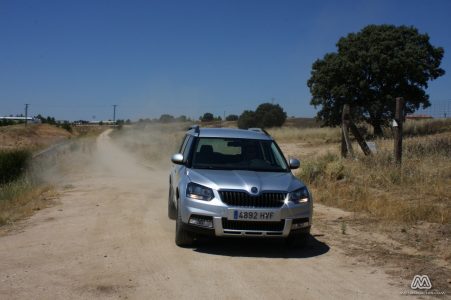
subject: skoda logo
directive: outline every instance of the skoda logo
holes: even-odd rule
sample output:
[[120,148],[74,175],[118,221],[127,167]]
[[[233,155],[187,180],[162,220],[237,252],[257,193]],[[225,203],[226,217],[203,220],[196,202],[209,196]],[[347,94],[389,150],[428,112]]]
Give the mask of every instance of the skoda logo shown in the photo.
[[256,187],[252,187],[251,190],[252,193],[256,194],[258,192],[258,188]]

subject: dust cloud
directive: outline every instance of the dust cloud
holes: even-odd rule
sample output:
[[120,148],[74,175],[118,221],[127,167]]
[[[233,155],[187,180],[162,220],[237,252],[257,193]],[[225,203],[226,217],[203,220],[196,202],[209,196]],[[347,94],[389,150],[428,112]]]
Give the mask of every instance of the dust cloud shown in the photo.
[[148,171],[168,172],[170,165],[170,158],[172,154],[176,153],[181,142],[188,125],[183,123],[165,124],[139,123],[135,125],[125,126],[119,129],[108,129],[96,137],[86,137],[69,141],[35,158],[28,173],[33,179],[41,184],[49,184],[60,188],[70,186],[72,181],[84,176],[100,177],[106,174],[109,176],[134,178],[138,177],[149,176]]

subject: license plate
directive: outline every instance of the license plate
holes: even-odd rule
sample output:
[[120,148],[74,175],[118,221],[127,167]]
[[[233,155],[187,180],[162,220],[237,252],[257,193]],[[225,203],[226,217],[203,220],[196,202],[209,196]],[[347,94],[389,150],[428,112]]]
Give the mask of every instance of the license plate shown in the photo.
[[253,221],[280,221],[280,217],[279,212],[275,211],[255,210],[240,210],[230,209],[229,212],[228,219],[230,220]]

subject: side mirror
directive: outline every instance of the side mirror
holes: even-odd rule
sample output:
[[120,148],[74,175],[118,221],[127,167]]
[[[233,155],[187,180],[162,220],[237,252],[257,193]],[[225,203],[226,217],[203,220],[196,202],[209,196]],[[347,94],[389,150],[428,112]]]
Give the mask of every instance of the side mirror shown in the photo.
[[298,159],[290,158],[289,161],[289,168],[292,169],[298,169],[300,166],[300,161]]
[[179,165],[183,164],[183,162],[184,158],[182,154],[178,153],[176,154],[175,154],[171,157],[171,161],[175,164],[179,164]]

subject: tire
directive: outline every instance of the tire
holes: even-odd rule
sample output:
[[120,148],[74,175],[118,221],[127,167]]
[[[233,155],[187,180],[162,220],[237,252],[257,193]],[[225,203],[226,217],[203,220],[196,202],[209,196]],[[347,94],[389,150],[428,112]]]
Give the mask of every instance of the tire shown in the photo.
[[287,246],[295,248],[302,248],[308,246],[308,245],[310,241],[310,233],[303,233],[301,234],[291,235],[286,238],[286,242]]
[[173,201],[173,190],[171,184],[169,188],[168,203],[168,215],[169,219],[174,220],[176,220],[177,216],[177,211]]
[[[187,247],[191,246],[194,242],[194,235],[183,228],[183,222],[182,224],[181,214],[179,209],[177,209],[176,227],[175,240],[176,245],[180,247]],[[177,208],[181,207],[177,204]]]

